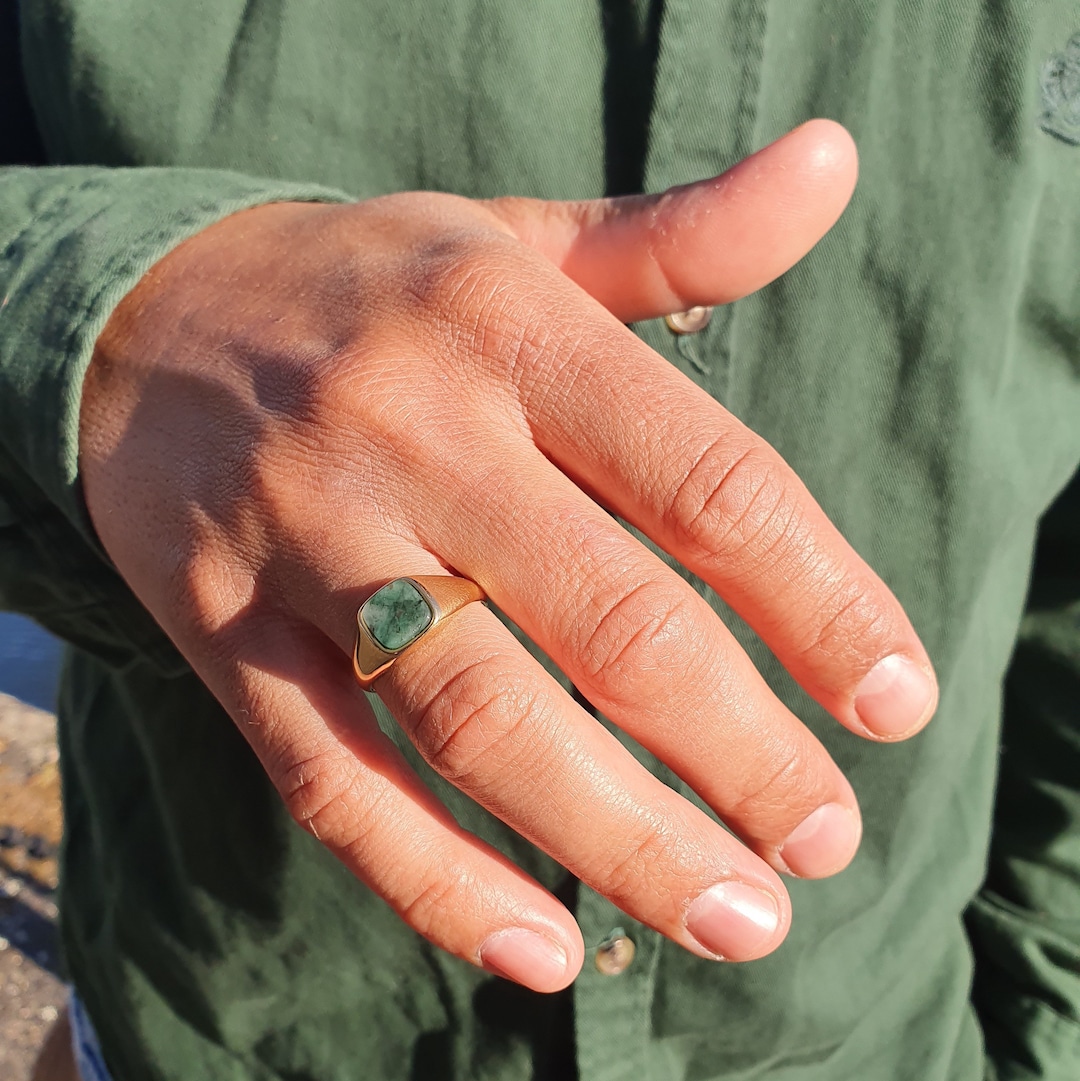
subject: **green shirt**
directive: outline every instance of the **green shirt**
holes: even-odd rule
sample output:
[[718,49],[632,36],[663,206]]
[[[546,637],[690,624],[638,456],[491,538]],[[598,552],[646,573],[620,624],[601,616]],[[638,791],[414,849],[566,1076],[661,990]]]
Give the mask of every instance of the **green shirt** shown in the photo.
[[[584,1081],[958,1081],[1080,1078],[1080,484],[1066,488],[1080,461],[1080,37],[1076,0],[445,0],[435,3],[394,0],[40,0],[22,5],[23,69],[37,129],[52,167],[0,171],[0,598],[71,641],[60,706],[66,829],[61,910],[64,951],[116,1080],[506,1081],[580,1078]],[[726,966],[699,960],[626,917],[409,757],[461,820],[569,902],[591,947],[622,926],[638,948],[628,971],[605,977],[589,963],[567,993],[538,997],[442,954],[415,936],[288,816],[239,733],[108,564],[80,503],[76,449],[80,385],[96,336],[115,304],[155,260],[188,235],[238,208],[279,199],[341,199],[415,188],[567,199],[666,186],[713,174],[813,115],[841,120],[860,145],[861,184],[841,222],[806,260],[769,288],[719,311],[704,332],[676,338],[660,320],[634,329],[783,453],[846,536],[900,597],[936,664],[942,695],[937,720],[905,745],[871,746],[832,723],[702,584],[781,697],[819,736],[852,781],[865,813],[865,841],[852,867],[828,882],[791,882],[795,925],[783,946],[763,961]],[[686,788],[639,749],[635,752],[678,790]]]

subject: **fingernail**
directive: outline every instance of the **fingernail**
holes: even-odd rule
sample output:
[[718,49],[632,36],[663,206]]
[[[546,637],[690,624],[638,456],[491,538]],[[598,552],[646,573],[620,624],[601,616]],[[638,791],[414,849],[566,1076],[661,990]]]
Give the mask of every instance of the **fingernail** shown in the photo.
[[837,803],[827,803],[817,808],[795,828],[779,849],[779,855],[794,875],[807,878],[819,878],[833,874],[846,867],[854,855],[860,841],[861,831],[859,819],[854,812]]
[[551,991],[560,989],[566,984],[567,954],[557,943],[541,934],[524,928],[512,928],[491,934],[480,947],[479,958],[485,969],[538,991]]
[[901,737],[918,729],[924,721],[935,699],[936,689],[932,677],[905,655],[895,654],[880,660],[863,679],[856,691],[854,707],[863,724],[875,734],[892,738]]
[[686,924],[688,932],[707,950],[727,960],[745,960],[758,956],[775,935],[779,922],[779,911],[776,901],[770,894],[740,882],[729,881],[717,884],[698,896],[689,908]]

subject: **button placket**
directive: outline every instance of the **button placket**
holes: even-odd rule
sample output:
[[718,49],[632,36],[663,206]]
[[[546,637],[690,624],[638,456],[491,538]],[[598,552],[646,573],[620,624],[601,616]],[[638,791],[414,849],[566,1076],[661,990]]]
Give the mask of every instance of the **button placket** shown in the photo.
[[[718,4],[713,0],[665,0],[645,172],[645,191],[655,192],[717,174],[749,154],[758,143],[757,110],[768,0]],[[678,1064],[668,1061],[663,1041],[654,1038],[653,1006],[662,948],[679,949],[650,928],[628,919],[606,900],[582,886],[576,915],[587,943],[604,944],[620,923],[635,946],[633,960],[615,975],[601,974],[611,958],[584,967],[575,984],[575,1021],[580,1081],[670,1081],[679,1074]],[[649,320],[633,327],[639,336],[722,402],[726,398],[733,333],[733,306],[727,305],[712,312],[708,321],[689,334],[669,320]],[[665,771],[657,764],[650,767],[662,776]]]
[[588,943],[595,943],[594,964],[586,964],[574,985],[577,1055],[581,1081],[668,1081],[668,1077],[657,1077],[651,1063],[654,1058],[650,1045],[651,1023],[650,1018],[656,970],[663,939],[656,931],[628,918],[604,898],[583,886],[579,895],[577,918]]
[[[758,108],[769,6],[768,0],[747,0],[738,4],[717,4],[712,0],[668,0],[664,8],[645,176],[645,191],[657,192],[722,172],[752,152],[760,143]],[[676,334],[673,349],[695,380],[720,401],[728,401],[734,307],[726,305],[713,311],[707,333],[680,331],[676,314],[666,317],[663,335]]]

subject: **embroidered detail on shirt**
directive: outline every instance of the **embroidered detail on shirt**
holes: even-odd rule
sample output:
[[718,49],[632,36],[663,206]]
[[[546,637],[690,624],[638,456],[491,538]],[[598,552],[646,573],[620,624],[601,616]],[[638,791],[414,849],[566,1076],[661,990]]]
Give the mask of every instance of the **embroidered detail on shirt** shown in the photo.
[[1041,83],[1043,111],[1039,119],[1039,126],[1043,131],[1072,145],[1080,146],[1080,32],[1071,38],[1063,52],[1051,56],[1044,65],[1041,72]]

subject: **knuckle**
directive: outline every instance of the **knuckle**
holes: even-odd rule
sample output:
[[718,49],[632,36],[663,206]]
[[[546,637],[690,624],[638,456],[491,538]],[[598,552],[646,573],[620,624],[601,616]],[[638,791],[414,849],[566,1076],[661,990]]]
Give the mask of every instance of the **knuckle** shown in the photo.
[[292,818],[330,848],[340,849],[361,843],[367,832],[365,808],[356,774],[345,762],[333,756],[321,753],[290,767],[278,781],[278,789]]
[[649,889],[649,883],[658,895],[678,895],[678,887],[671,881],[679,874],[673,866],[673,856],[679,849],[676,831],[671,823],[661,820],[655,820],[648,823],[641,834],[625,849],[621,850],[616,857],[601,873],[601,891],[615,902],[631,898],[640,899],[644,889]]
[[673,597],[671,586],[657,581],[648,581],[611,601],[601,602],[601,611],[590,623],[591,628],[578,651],[581,666],[595,688],[612,701],[636,698],[669,685],[672,673],[685,668],[687,657],[698,655],[701,633],[690,604],[685,598]]
[[186,632],[198,640],[208,643],[212,653],[227,662],[234,651],[234,635],[229,632],[237,612],[249,605],[254,589],[254,578],[238,553],[218,550],[213,537],[207,535],[207,530],[196,528],[185,553],[174,549],[169,572],[164,576],[168,611],[178,614]]
[[440,864],[418,882],[412,895],[401,908],[401,915],[405,922],[421,934],[433,937],[456,920],[467,899],[474,891],[475,884],[469,871],[462,866],[446,868]]
[[470,296],[476,287],[486,281],[492,264],[491,251],[497,240],[494,232],[472,226],[442,230],[414,248],[401,272],[401,288],[423,307],[439,310],[451,310],[458,304],[470,304]]
[[449,346],[452,354],[463,355],[480,364],[499,381],[517,386],[539,362],[550,363],[554,327],[573,325],[561,308],[563,302],[547,280],[543,288],[529,288],[536,282],[540,268],[534,255],[514,240],[497,231],[476,230],[443,238],[423,250],[413,267],[404,287],[405,291],[438,326],[441,344]]
[[890,605],[882,606],[879,590],[867,582],[856,578],[847,580],[816,608],[814,623],[807,629],[805,642],[798,651],[800,658],[818,660],[827,658],[857,666],[868,656],[877,656],[882,644],[894,640],[899,634],[898,622]]
[[796,494],[787,470],[772,451],[759,444],[734,452],[724,439],[712,443],[685,475],[667,509],[665,524],[682,543],[707,561],[723,564],[737,556],[750,573],[757,573],[762,565],[777,557],[778,550],[798,536],[800,525]]
[[[538,723],[536,693],[502,676],[499,666],[489,658],[475,662],[444,683],[415,717],[413,739],[424,758],[441,775],[455,785],[475,791],[483,791],[503,774],[519,752],[520,728],[527,720],[532,727]],[[538,753],[535,737],[529,736],[534,753]]]
[[822,792],[815,780],[816,776],[803,749],[794,745],[773,749],[769,762],[753,772],[737,799],[724,813],[725,817],[737,822],[743,831],[756,837],[769,840],[782,840],[793,826],[822,802]]
[[441,325],[444,336],[449,335],[461,345],[482,353],[484,341],[508,306],[511,293],[506,287],[509,243],[505,237],[495,232],[468,230],[441,235],[418,251],[403,276],[402,289],[421,311],[433,316]]

